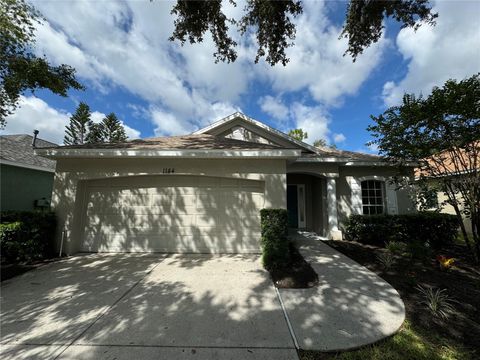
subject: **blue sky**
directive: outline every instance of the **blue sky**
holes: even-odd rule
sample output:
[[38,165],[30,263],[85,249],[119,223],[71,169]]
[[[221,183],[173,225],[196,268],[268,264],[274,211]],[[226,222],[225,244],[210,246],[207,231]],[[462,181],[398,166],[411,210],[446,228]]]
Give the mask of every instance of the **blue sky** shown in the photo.
[[[233,64],[215,64],[212,55],[214,48],[208,35],[203,44],[182,46],[168,41],[173,28],[173,18],[169,13],[172,3],[164,1],[104,2],[82,1],[71,2],[42,0],[33,3],[47,19],[37,29],[36,53],[47,56],[53,64],[65,63],[75,67],[80,81],[87,87],[87,91],[71,91],[68,98],[62,98],[45,91],[23,95],[20,108],[10,117],[3,133],[31,133],[35,127],[40,130],[40,137],[58,143],[62,141],[65,125],[80,100],[88,103],[93,111],[93,121],[100,121],[105,114],[115,112],[123,122],[130,138],[186,134],[232,113],[237,110],[283,131],[300,127],[309,133],[308,143],[321,137],[341,148],[356,151],[375,151],[364,146],[370,139],[366,128],[370,122],[370,114],[380,115],[388,106],[398,104],[404,92],[428,94],[433,85],[440,85],[449,78],[462,79],[480,71],[480,1],[431,1],[439,16],[436,27],[423,26],[415,33],[410,29],[401,29],[393,21],[387,21],[385,36],[352,63],[351,58],[342,56],[347,42],[338,39],[346,8],[346,1],[304,1],[304,13],[295,20],[297,27],[296,45],[288,51],[291,61],[286,67],[279,65],[272,67],[262,61],[254,65],[255,39],[251,36],[240,39],[232,28],[232,34],[240,45],[238,49],[239,59]],[[227,4],[225,10],[229,16],[239,16],[244,5],[238,0],[236,8]]]

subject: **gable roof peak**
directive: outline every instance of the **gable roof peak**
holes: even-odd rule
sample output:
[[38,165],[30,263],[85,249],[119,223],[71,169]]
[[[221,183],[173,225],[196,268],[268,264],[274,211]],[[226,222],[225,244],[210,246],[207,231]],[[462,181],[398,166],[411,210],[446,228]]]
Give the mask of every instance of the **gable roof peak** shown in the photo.
[[208,133],[212,130],[229,123],[234,121],[240,119],[246,122],[264,130],[293,144],[309,152],[318,153],[318,149],[302,141],[293,138],[287,134],[268,125],[260,121],[250,117],[241,112],[237,111],[236,112],[219,120],[212,123],[211,124],[192,133],[193,135]]

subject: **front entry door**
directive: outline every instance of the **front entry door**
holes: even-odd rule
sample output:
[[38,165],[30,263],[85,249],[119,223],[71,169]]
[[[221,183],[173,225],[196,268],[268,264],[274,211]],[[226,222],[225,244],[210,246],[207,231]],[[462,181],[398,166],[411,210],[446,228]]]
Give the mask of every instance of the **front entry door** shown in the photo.
[[305,213],[305,185],[301,184],[296,184],[294,185],[287,185],[287,201],[288,223],[289,227],[296,228],[305,228],[306,224]]

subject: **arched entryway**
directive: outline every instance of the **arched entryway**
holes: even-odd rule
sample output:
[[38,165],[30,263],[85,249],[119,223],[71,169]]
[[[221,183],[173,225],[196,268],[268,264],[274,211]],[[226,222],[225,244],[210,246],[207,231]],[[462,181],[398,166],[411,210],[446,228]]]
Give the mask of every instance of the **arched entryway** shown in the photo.
[[290,228],[313,231],[322,236],[326,236],[327,219],[326,208],[326,182],[325,178],[318,175],[314,175],[306,173],[287,173],[287,208]]

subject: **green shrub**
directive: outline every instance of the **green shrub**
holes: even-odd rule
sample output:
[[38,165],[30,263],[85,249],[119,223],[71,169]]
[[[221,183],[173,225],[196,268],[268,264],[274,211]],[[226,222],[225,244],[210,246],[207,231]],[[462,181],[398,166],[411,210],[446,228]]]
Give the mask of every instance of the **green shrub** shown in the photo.
[[267,270],[271,270],[285,267],[289,263],[290,258],[287,221],[288,222],[287,210],[283,209],[263,209],[260,211],[261,219],[261,233],[262,259],[263,265]]
[[445,244],[453,243],[458,234],[458,220],[455,215],[430,212],[419,212],[419,213],[400,215],[354,215],[350,216],[345,225],[345,235],[348,240],[354,240],[363,243],[380,246],[384,246],[388,241],[398,241],[406,243],[417,242],[427,244],[432,248],[438,248]]
[[390,253],[395,254],[400,254],[404,252],[405,250],[405,243],[398,241],[390,240],[392,241],[388,241],[385,245],[385,247]]
[[430,258],[432,254],[432,251],[428,243],[416,240],[411,242],[407,243],[407,252],[408,254],[412,259],[423,260]]
[[377,256],[378,261],[382,264],[382,265],[385,270],[389,270],[394,265],[396,261],[394,255],[389,251],[386,252],[378,255]]
[[0,213],[0,249],[3,259],[9,262],[26,262],[38,259],[48,258],[54,256],[54,241],[56,226],[56,218],[54,212],[23,211],[19,212],[11,211]]

